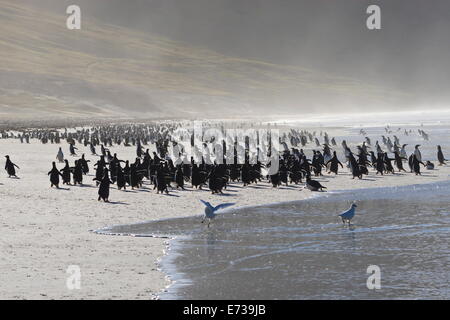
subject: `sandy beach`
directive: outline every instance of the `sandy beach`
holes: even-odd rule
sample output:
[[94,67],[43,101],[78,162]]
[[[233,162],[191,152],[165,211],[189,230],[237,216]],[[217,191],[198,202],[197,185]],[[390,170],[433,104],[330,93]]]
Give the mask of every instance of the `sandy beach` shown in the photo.
[[[41,143],[34,141],[30,144],[21,144],[17,139],[0,140],[0,149],[3,154],[8,153],[14,162],[22,168],[18,172],[19,179],[7,178],[5,171],[0,175],[1,219],[0,223],[2,254],[0,260],[1,285],[0,298],[5,299],[154,299],[170,282],[158,268],[158,261],[163,255],[168,243],[168,239],[100,235],[91,231],[113,225],[137,223],[152,220],[199,215],[204,211],[199,199],[207,200],[212,203],[235,202],[235,207],[260,205],[269,203],[301,200],[316,194],[293,185],[274,189],[265,182],[243,188],[240,183],[231,184],[223,195],[213,195],[207,190],[192,190],[189,185],[186,191],[173,191],[168,195],[158,195],[147,181],[142,190],[118,191],[114,185],[111,189],[110,203],[97,202],[97,189],[93,181],[92,166],[96,157],[89,155],[88,148],[79,145],[79,154],[86,153],[86,158],[90,159],[91,173],[84,177],[85,186],[65,186],[58,190],[50,187],[47,174],[59,145]],[[346,168],[337,176],[327,175],[318,179],[328,187],[328,192],[342,190],[432,183],[449,179],[450,166],[441,166],[432,171],[423,170],[422,177],[407,173],[379,176],[372,172],[362,180],[352,180]],[[81,273],[81,290],[69,290],[65,284],[69,275],[66,271],[69,265],[79,265]],[[134,159],[134,147],[112,147],[111,152],[116,152],[123,158]],[[65,141],[62,146],[67,147]]]

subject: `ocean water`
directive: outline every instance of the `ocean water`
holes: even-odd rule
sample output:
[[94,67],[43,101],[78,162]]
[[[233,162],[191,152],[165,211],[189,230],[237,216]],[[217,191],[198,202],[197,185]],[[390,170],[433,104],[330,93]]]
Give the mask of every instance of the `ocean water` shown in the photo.
[[[173,237],[168,254],[162,260],[162,268],[175,282],[161,295],[161,299],[450,299],[450,181],[435,184],[329,193],[304,201],[226,211],[215,219],[209,228],[200,223],[201,217],[181,218],[133,225],[112,227],[111,232],[139,234],[143,236],[162,235]],[[381,289],[371,290],[367,288],[367,268],[372,265],[379,266],[381,273]],[[358,204],[357,213],[351,226],[343,225],[337,214],[348,208],[351,202],[356,200]]]

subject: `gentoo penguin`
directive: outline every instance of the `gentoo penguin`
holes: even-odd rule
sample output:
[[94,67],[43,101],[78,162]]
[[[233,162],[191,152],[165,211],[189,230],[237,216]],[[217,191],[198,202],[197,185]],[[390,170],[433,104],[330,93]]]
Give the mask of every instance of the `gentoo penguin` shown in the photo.
[[386,153],[385,151],[383,159],[385,164],[385,170],[387,173],[391,173],[394,174],[394,169],[392,165],[391,161],[395,159],[393,159],[388,157],[387,151]]
[[51,187],[56,186],[54,187],[59,188],[59,178],[60,174],[62,176],[60,172],[56,167],[56,163],[54,162],[52,162],[52,168],[48,173],[50,176]]
[[413,154],[412,157],[412,168],[415,174],[417,175],[421,175],[420,168],[420,164],[425,165],[423,162],[418,160],[415,154]]
[[420,145],[416,145],[415,147],[414,154],[415,155],[417,160],[420,162],[422,161],[422,157],[421,153],[419,149]]
[[73,182],[75,186],[77,184],[82,185],[83,176],[83,172],[81,164],[82,163],[78,160],[76,160],[75,163],[75,167],[71,168],[73,169],[72,174],[73,172]]
[[65,160],[65,166],[64,168],[60,170],[63,181],[63,184],[70,185],[71,173],[71,168],[70,168],[68,160]]
[[381,154],[384,153],[381,148],[377,140],[375,146],[377,153],[377,154]]
[[119,190],[123,189],[126,190],[126,179],[122,168],[119,161],[118,163],[117,161],[116,166],[117,166],[116,171],[116,181],[118,189]]
[[5,169],[10,177],[16,177],[15,167],[19,169],[21,169],[18,166],[11,161],[9,155],[7,155],[5,156],[6,160]]
[[318,181],[314,180],[311,179],[310,176],[307,176],[306,179],[306,188],[310,190],[311,191],[324,191],[322,190],[327,188],[326,187],[320,184]]
[[104,170],[104,175],[100,182],[100,184],[98,192],[99,198],[98,196],[98,201],[102,200],[105,202],[109,202],[109,199],[110,185],[112,182],[109,178],[109,171],[106,167]]
[[438,151],[437,156],[439,163],[440,167],[441,165],[445,165],[445,161],[449,161],[447,160],[446,160],[444,156],[440,145],[437,146]]
[[400,152],[395,152],[395,162],[397,167],[400,173],[400,171],[402,171],[406,172],[406,171],[403,167],[403,160],[409,160],[405,157],[403,157],[398,153]]
[[156,174],[156,181],[157,193],[160,193],[161,191],[161,195],[164,191],[167,195],[169,193],[165,174],[162,166],[160,165],[158,169],[157,167]]
[[180,188],[183,190],[185,190],[184,187],[184,175],[181,164],[179,166],[178,164],[175,174],[175,182],[177,186],[177,189]]
[[57,154],[56,158],[60,163],[64,162],[64,155],[61,147],[59,147],[59,150]]
[[408,144],[403,144],[401,148],[400,155],[400,157],[404,158],[408,158],[407,157],[406,149],[405,149]]
[[92,155],[97,155],[96,152],[94,144],[90,143],[90,150]]
[[427,171],[428,170],[434,170],[435,166],[434,165],[431,161],[427,161],[426,164]]
[[74,145],[74,143],[71,143],[69,147],[70,151],[70,155],[72,156],[76,156],[76,154],[75,150],[77,150],[77,149]]
[[362,179],[362,174],[360,170],[360,168],[352,152],[350,152],[349,155],[349,162],[353,178],[357,177],[360,179]]
[[333,151],[333,155],[332,159],[329,160],[326,164],[327,167],[329,163],[330,164],[329,169],[329,171],[328,173],[334,172],[337,176],[338,172],[338,165],[340,165],[343,169],[343,167],[342,163],[338,160],[336,153],[336,151]]
[[86,160],[84,155],[83,153],[81,159],[79,159],[79,162],[81,162],[82,171],[85,176],[88,172],[89,174],[89,169],[88,162],[90,162],[90,160]]

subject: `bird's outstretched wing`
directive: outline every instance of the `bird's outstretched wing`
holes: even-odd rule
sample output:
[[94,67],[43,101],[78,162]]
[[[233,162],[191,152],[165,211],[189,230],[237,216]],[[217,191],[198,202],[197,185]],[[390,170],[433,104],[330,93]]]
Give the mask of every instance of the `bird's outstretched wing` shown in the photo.
[[216,210],[222,209],[233,205],[236,203],[224,203],[219,205],[215,207],[214,206],[214,211],[218,211]]
[[214,210],[214,208],[210,203],[200,199],[201,202],[207,207],[213,210]]

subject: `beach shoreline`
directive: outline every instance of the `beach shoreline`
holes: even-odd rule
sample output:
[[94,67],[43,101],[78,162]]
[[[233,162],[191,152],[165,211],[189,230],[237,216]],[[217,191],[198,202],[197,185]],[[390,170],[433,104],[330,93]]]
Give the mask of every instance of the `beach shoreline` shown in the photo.
[[[197,216],[201,219],[202,214],[189,215],[145,221],[123,225],[115,225],[102,228],[91,231],[97,234],[107,236],[134,237],[139,237],[153,239],[164,239],[164,245],[163,254],[157,259],[158,270],[164,274],[167,284],[157,293],[153,294],[153,298],[159,300],[161,299],[160,295],[167,295],[168,290],[179,281],[170,277],[176,272],[165,272],[164,268],[171,264],[171,268],[175,268],[175,263],[166,261],[163,266],[162,259],[172,260],[176,257],[170,257],[169,254],[178,254],[178,251],[173,249],[177,241],[182,241],[182,238],[189,237],[189,235],[173,235],[168,234],[136,233],[111,231],[122,228],[134,228],[140,225],[145,225],[151,223],[183,218],[188,218]],[[222,211],[221,214],[225,214],[246,209],[253,209],[259,207],[270,207],[278,205],[298,204],[306,200],[310,201],[316,198],[325,197],[329,194],[344,193],[348,193],[354,191],[382,192],[391,191],[395,191],[394,189],[406,187],[423,187],[429,185],[436,185],[441,182],[448,181],[448,179],[440,179],[436,181],[408,184],[398,184],[387,186],[383,186],[363,188],[354,188],[335,190],[328,192],[311,192],[304,190],[306,197],[299,199],[290,200],[265,203],[261,203],[239,206],[233,206]],[[187,281],[182,277],[175,277],[180,278],[185,282]]]
[[[8,150],[13,160],[22,168],[18,173],[20,179],[9,179],[3,175],[0,179],[0,195],[2,199],[2,213],[0,223],[3,252],[0,264],[2,287],[0,299],[154,299],[171,283],[159,268],[158,261],[164,255],[168,239],[141,237],[124,237],[101,235],[88,231],[114,225],[124,225],[147,221],[201,215],[204,207],[200,199],[216,204],[224,202],[236,202],[234,208],[301,200],[315,194],[307,190],[300,191],[301,185],[282,186],[274,190],[266,181],[243,188],[240,183],[232,184],[224,191],[225,195],[212,195],[209,190],[192,190],[189,185],[186,191],[172,190],[169,195],[157,195],[147,181],[141,190],[120,191],[112,186],[110,197],[111,203],[97,202],[97,193],[92,172],[85,178],[85,186],[65,186],[58,190],[50,188],[47,173],[54,158],[56,145],[33,142],[28,145],[22,145],[16,140],[2,140],[0,144],[1,150]],[[328,186],[328,191],[419,184],[449,180],[450,166],[442,166],[433,171],[424,170],[422,176],[406,173],[378,177],[372,172],[362,180],[352,180],[347,169],[343,169],[337,177],[328,175],[316,179]],[[72,265],[79,266],[81,273],[81,290],[71,290],[65,285],[68,278],[67,268]],[[119,147],[116,152],[125,158],[133,158],[134,148]]]

